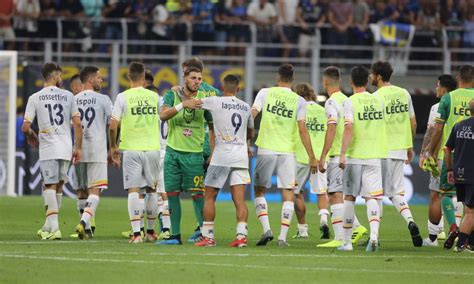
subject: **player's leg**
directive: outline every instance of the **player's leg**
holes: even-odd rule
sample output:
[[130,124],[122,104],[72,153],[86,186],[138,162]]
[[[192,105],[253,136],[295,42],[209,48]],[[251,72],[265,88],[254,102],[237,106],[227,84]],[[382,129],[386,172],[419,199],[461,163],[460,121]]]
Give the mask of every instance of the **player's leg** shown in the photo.
[[270,226],[268,212],[268,206],[267,202],[265,198],[265,188],[271,188],[272,184],[272,175],[277,163],[277,155],[257,155],[257,158],[255,171],[254,196],[254,201],[257,218],[258,218],[261,224],[263,231],[261,239],[257,242],[257,246],[265,246],[269,241],[273,240],[273,234]]
[[383,193],[382,170],[381,166],[362,165],[362,183],[361,196],[365,199],[366,203],[367,211],[367,215],[370,227],[370,236],[369,241],[367,245],[366,252],[373,252],[378,250],[379,244],[380,211],[380,206],[378,200],[383,198]]
[[453,203],[455,207],[455,212],[456,224],[459,228],[460,227],[463,216],[464,211],[464,207],[463,203],[458,201],[456,195],[452,197]]
[[171,149],[167,149],[164,161],[164,177],[165,189],[169,204],[169,208],[171,228],[171,236],[162,240],[156,242],[157,245],[182,245],[180,228],[181,214],[181,209],[180,194],[182,190],[183,182],[183,171],[180,165],[178,153]]
[[231,192],[233,201],[236,208],[236,217],[237,221],[236,230],[236,237],[234,241],[229,245],[232,247],[243,247],[247,246],[247,241],[248,229],[247,225],[248,215],[248,209],[246,205],[245,198],[245,191],[246,187],[250,182],[250,175],[248,169],[234,169],[231,173],[230,178]]
[[423,239],[423,246],[438,246],[438,235],[442,232],[444,232],[444,228],[442,229],[440,228],[444,226],[442,218],[441,201],[439,189],[439,178],[434,178],[430,172],[430,180],[429,187],[430,191],[429,216],[427,223],[428,223],[428,234],[429,232],[428,238]]
[[382,162],[383,187],[385,196],[389,197],[396,209],[408,225],[408,229],[412,238],[413,245],[416,247],[422,247],[423,241],[420,235],[419,229],[413,217],[408,204],[405,200],[404,193],[404,171],[403,173],[404,164],[404,160],[388,159],[383,159]]
[[209,246],[216,246],[214,235],[215,206],[215,202],[218,194],[219,189],[224,186],[226,180],[229,175],[230,171],[230,167],[226,167],[210,165],[207,170],[205,182],[205,192],[204,197],[205,201],[203,211],[203,216],[204,220],[201,229],[201,231],[203,238],[193,244],[200,247]]
[[327,173],[322,173],[318,172],[315,174],[311,174],[310,177],[311,193],[316,194],[318,198],[318,207],[319,211],[318,215],[320,216],[320,223],[321,239],[330,239],[330,232],[328,224],[329,210],[329,199],[327,194],[328,188],[327,177]]
[[293,192],[296,184],[296,160],[294,155],[277,155],[277,187],[282,189],[282,199],[283,201],[281,213],[281,221],[280,232],[277,245],[280,246],[288,246],[288,243],[286,241],[287,235],[291,222],[294,211],[294,199],[295,197]]
[[295,213],[297,218],[298,224],[297,223],[298,229],[298,233],[292,238],[308,238],[308,226],[305,219],[306,209],[304,198],[304,191],[305,187],[310,175],[310,170],[309,166],[303,164],[297,163],[297,167],[296,176],[297,185],[294,190],[295,196]]
[[343,180],[347,180],[352,182],[343,182],[343,189],[344,196],[343,215],[342,217],[343,221],[343,241],[342,245],[338,247],[338,250],[347,251],[353,251],[352,240],[352,235],[355,212],[355,203],[356,197],[360,194],[362,183],[362,165],[351,164],[347,164],[345,169],[343,173]]
[[158,197],[157,188],[159,183],[160,167],[160,151],[149,151],[144,153],[144,164],[143,173],[147,186],[146,190],[147,194],[146,204],[145,206],[147,218],[147,228],[145,240],[150,242],[154,242],[157,240],[158,236],[155,231],[155,226],[158,215]]
[[201,228],[203,225],[204,192],[204,171],[203,164],[204,162],[202,153],[187,153],[180,155],[180,164],[182,168],[183,172],[183,183],[182,188],[191,194],[194,212],[197,222],[197,226],[195,230],[192,235],[188,238],[188,242],[193,243],[201,239]]
[[460,227],[458,239],[456,246],[455,245],[454,251],[459,252],[465,251],[467,249],[473,249],[468,246],[469,242],[469,237],[473,230],[474,222],[474,193],[473,195],[474,186],[466,184],[456,184],[456,192],[457,200],[465,204],[465,216],[463,221]]
[[167,238],[170,236],[170,231],[171,225],[169,209],[169,203],[167,195],[165,191],[164,176],[164,161],[165,151],[160,151],[160,171],[157,190],[158,194],[158,216],[160,223],[161,228],[160,233],[158,237],[159,240]]
[[458,231],[458,227],[456,223],[455,212],[455,207],[452,198],[456,193],[454,185],[449,184],[447,180],[447,170],[444,162],[441,169],[440,180],[441,204],[444,216],[448,223],[449,227],[449,234],[447,239],[445,243],[450,249],[454,243],[454,241],[457,236]]
[[46,206],[46,218],[49,225],[49,234],[42,239],[61,239],[61,234],[59,230],[58,216],[59,210],[56,195],[57,189],[59,182],[59,160],[44,160],[40,162],[40,166],[41,174],[43,179],[44,187],[43,194],[44,202]]

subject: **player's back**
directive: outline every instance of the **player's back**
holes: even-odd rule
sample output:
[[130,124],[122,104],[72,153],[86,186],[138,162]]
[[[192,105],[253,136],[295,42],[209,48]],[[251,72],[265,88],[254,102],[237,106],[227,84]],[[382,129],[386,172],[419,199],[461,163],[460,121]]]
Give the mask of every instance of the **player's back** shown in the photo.
[[112,103],[109,97],[106,95],[98,93],[92,90],[84,90],[75,96],[76,103],[81,116],[81,122],[83,130],[83,141],[82,162],[105,162],[107,159],[107,127],[112,111]]
[[230,165],[234,160],[243,161],[244,165],[248,163],[247,150],[247,129],[249,125],[249,121],[253,121],[251,117],[251,109],[249,105],[243,101],[235,97],[219,97],[215,97],[207,98],[203,100],[204,103],[203,108],[209,110],[213,117],[214,129],[216,137],[215,153],[228,154],[226,158]]
[[25,113],[25,120],[32,122],[37,117],[39,132],[39,142],[40,160],[59,159],[70,160],[72,153],[71,122],[72,117],[78,114],[76,105],[73,94],[68,91],[52,86],[44,88],[38,92],[30,96]]

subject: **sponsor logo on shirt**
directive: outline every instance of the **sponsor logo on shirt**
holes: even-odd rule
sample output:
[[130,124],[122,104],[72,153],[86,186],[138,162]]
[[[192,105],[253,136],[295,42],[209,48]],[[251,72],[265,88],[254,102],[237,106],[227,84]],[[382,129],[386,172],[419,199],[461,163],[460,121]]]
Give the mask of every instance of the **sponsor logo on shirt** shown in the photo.
[[289,110],[286,106],[286,103],[283,101],[277,100],[275,104],[276,105],[271,106],[270,104],[267,104],[267,108],[266,111],[274,114],[278,116],[287,118],[291,118],[294,116],[294,112],[293,110]]
[[185,137],[189,137],[192,136],[193,132],[191,129],[187,128],[186,128],[184,129],[183,130],[183,134]]

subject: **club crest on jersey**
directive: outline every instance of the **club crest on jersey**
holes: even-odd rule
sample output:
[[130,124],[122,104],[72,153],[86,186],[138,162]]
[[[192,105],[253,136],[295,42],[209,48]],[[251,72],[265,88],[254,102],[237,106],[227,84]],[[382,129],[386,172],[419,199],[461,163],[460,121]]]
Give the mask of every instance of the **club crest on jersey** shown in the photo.
[[193,109],[184,108],[183,114],[183,118],[185,122],[189,124],[190,123],[194,120],[195,116],[195,110]]
[[184,136],[188,137],[192,136],[193,132],[191,129],[186,128],[182,130],[184,131],[182,132]]

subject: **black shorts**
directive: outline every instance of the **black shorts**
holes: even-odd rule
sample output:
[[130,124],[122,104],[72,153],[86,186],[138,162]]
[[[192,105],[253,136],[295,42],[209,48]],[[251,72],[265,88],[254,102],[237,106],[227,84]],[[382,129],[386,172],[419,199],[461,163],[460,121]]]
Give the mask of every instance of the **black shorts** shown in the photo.
[[474,184],[456,184],[456,191],[457,199],[459,202],[463,202],[466,206],[470,208],[474,208]]

